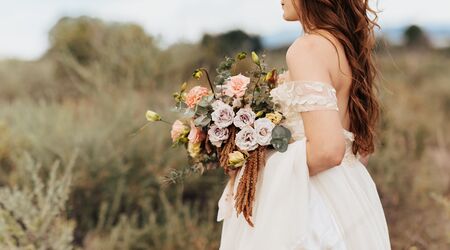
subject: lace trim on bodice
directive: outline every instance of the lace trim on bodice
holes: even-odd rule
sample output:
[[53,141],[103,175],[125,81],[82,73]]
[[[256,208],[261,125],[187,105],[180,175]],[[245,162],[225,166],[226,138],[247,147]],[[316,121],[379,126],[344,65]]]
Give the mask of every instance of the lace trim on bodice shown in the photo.
[[[300,112],[316,111],[321,110],[333,110],[338,111],[336,91],[334,87],[330,84],[318,81],[296,80],[292,81],[284,81],[277,87],[271,90],[270,94],[274,103],[279,105],[282,113],[286,118],[282,124],[292,132],[292,140],[299,140],[305,138],[305,135],[303,123]],[[359,157],[359,155],[355,156],[351,150],[352,144],[354,140],[354,134],[346,129],[342,129],[346,140],[346,153],[344,157],[345,162],[350,161]]]
[[270,92],[275,103],[279,103],[284,111],[284,113],[289,112],[304,112],[318,110],[334,110],[338,111],[336,91],[331,85],[317,81],[303,81],[298,80],[294,81],[288,81],[281,84]]

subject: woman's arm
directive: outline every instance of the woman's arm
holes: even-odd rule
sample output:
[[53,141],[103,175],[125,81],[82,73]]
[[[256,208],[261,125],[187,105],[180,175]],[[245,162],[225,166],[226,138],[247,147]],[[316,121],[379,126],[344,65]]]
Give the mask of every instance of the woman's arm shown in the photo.
[[[336,110],[319,110],[315,111],[301,112],[307,139],[306,147],[307,155],[307,162],[311,176],[340,164],[345,154],[345,140],[339,114]],[[322,41],[323,38],[310,35],[296,40],[288,50],[286,57],[289,73],[290,80],[320,81],[320,82],[332,84],[328,66],[331,60],[336,57],[333,55],[334,49],[328,41]]]

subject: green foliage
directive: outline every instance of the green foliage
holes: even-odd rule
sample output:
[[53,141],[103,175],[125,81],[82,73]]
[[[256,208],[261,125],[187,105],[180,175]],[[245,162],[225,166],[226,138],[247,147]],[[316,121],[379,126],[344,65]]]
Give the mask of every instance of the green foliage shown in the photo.
[[[53,34],[64,34],[52,40],[52,48],[44,58],[35,62],[7,61],[0,62],[0,169],[1,201],[9,203],[5,207],[13,210],[38,230],[45,229],[53,243],[63,245],[73,236],[73,246],[88,249],[217,249],[221,224],[215,221],[216,203],[225,185],[223,173],[219,170],[187,178],[177,186],[164,186],[161,177],[167,176],[175,181],[180,179],[172,169],[188,166],[183,149],[171,149],[169,135],[159,133],[168,126],[162,123],[146,129],[137,137],[129,136],[146,121],[142,115],[148,107],[155,107],[167,121],[173,121],[171,93],[178,91],[180,83],[191,76],[193,67],[208,67],[208,55],[214,61],[222,61],[224,57],[214,57],[214,51],[197,44],[180,43],[163,50],[157,48],[137,29],[133,33],[124,25],[107,24],[97,20],[78,18],[61,21]],[[450,222],[448,206],[450,176],[449,161],[450,85],[448,85],[450,61],[447,54],[430,50],[414,53],[392,50],[391,54],[381,53],[377,56],[381,73],[381,100],[384,106],[378,149],[370,159],[368,169],[375,179],[388,219],[393,249],[447,249]],[[31,172],[24,169],[36,169],[32,158],[41,163],[41,183],[51,184],[52,165],[56,160],[67,170],[75,149],[78,149],[77,159],[71,175],[71,190],[65,204],[66,176],[55,173],[55,190],[46,188],[36,189]],[[31,242],[11,215],[0,208],[0,237],[11,237],[10,233],[17,234],[21,242]],[[231,68],[236,58],[228,58],[211,77],[217,85],[232,72],[250,70],[255,65],[243,59],[237,68]],[[278,68],[285,67],[285,49],[267,51],[268,64]],[[20,157],[24,151],[29,153],[30,159]],[[53,197],[49,203],[38,197]],[[34,224],[56,218],[52,223]],[[4,234],[5,227],[14,229]],[[191,169],[180,173],[191,173],[196,171]],[[33,234],[42,235],[32,227]],[[44,212],[51,215],[43,219]],[[11,239],[12,249],[16,242]]]
[[240,30],[234,30],[221,34],[215,35],[205,34],[200,42],[203,48],[209,49],[211,54],[212,55],[217,58],[221,58],[227,55],[234,54],[240,51],[261,51],[262,47],[260,39],[258,36],[251,36]]
[[74,249],[72,243],[74,230],[76,222],[68,219],[65,214],[66,210],[66,203],[69,196],[72,179],[72,169],[75,163],[75,155],[66,166],[62,175],[58,177],[59,161],[55,162],[51,168],[46,184],[40,176],[41,165],[35,164],[29,155],[25,153],[22,163],[17,171],[23,171],[23,175],[22,185],[11,187],[4,187],[0,189],[0,249]]
[[50,47],[46,57],[51,57],[55,62],[57,66],[56,70],[57,74],[62,81],[80,80],[92,84],[130,84],[134,87],[151,87],[156,85],[155,79],[161,66],[158,59],[161,53],[154,39],[148,36],[140,26],[133,24],[105,23],[100,20],[83,16],[78,18],[63,18],[51,29],[49,37]]

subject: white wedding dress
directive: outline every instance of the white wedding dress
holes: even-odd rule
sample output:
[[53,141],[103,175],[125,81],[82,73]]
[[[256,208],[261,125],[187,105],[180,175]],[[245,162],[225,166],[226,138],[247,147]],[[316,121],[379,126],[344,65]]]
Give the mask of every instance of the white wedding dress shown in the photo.
[[234,195],[245,165],[237,172],[235,181],[229,180],[218,203],[217,221],[223,221],[220,245],[220,250],[319,250],[323,249],[342,250],[380,250],[391,249],[387,225],[384,213],[375,184],[365,167],[351,151],[351,146],[355,136],[347,130],[343,130],[346,140],[346,154],[341,164],[311,177],[310,178],[306,161],[306,141],[300,112],[319,110],[338,110],[335,90],[331,85],[315,81],[286,81],[270,92],[274,102],[279,103],[286,118],[282,124],[290,129],[294,140],[283,153],[272,150],[268,152],[266,165],[260,171],[257,183],[252,219],[254,227],[249,226],[242,214],[237,215],[234,205]]

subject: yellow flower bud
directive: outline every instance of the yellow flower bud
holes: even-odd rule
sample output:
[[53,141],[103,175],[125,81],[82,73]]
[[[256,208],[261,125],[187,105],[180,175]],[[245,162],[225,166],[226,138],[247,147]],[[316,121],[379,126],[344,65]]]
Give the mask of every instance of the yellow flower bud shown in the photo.
[[276,125],[280,123],[283,117],[280,113],[275,111],[274,113],[270,113],[266,114],[266,118],[268,118],[272,123],[276,124]]
[[265,77],[265,81],[268,82],[269,82],[269,81],[272,77],[273,76],[273,72],[271,71],[269,71]]
[[275,84],[277,82],[278,78],[278,74],[276,70],[277,69],[272,69],[274,70],[269,71],[266,76],[265,79],[265,81],[270,83]]
[[260,60],[257,54],[253,51],[251,52],[252,60],[253,62],[259,66],[260,64]]
[[193,74],[193,77],[198,80],[199,79],[202,77],[203,73],[200,69],[196,69]]
[[247,54],[246,52],[241,52],[237,55],[237,59],[242,60],[246,58]]
[[184,92],[186,90],[187,86],[187,82],[184,82],[181,86],[181,92]]
[[242,167],[244,164],[246,160],[246,158],[244,154],[242,152],[238,151],[233,151],[235,152],[229,153],[228,158],[229,156],[228,161],[229,166],[234,167],[232,168]]
[[263,115],[265,113],[262,111],[260,111],[256,113],[256,117],[259,117]]
[[155,111],[148,110],[146,113],[146,119],[151,122],[161,121],[162,118],[161,117],[158,113],[154,112]]
[[192,158],[194,158],[198,157],[201,151],[201,142],[197,142],[199,143],[188,143],[188,144],[187,150],[189,154]]

